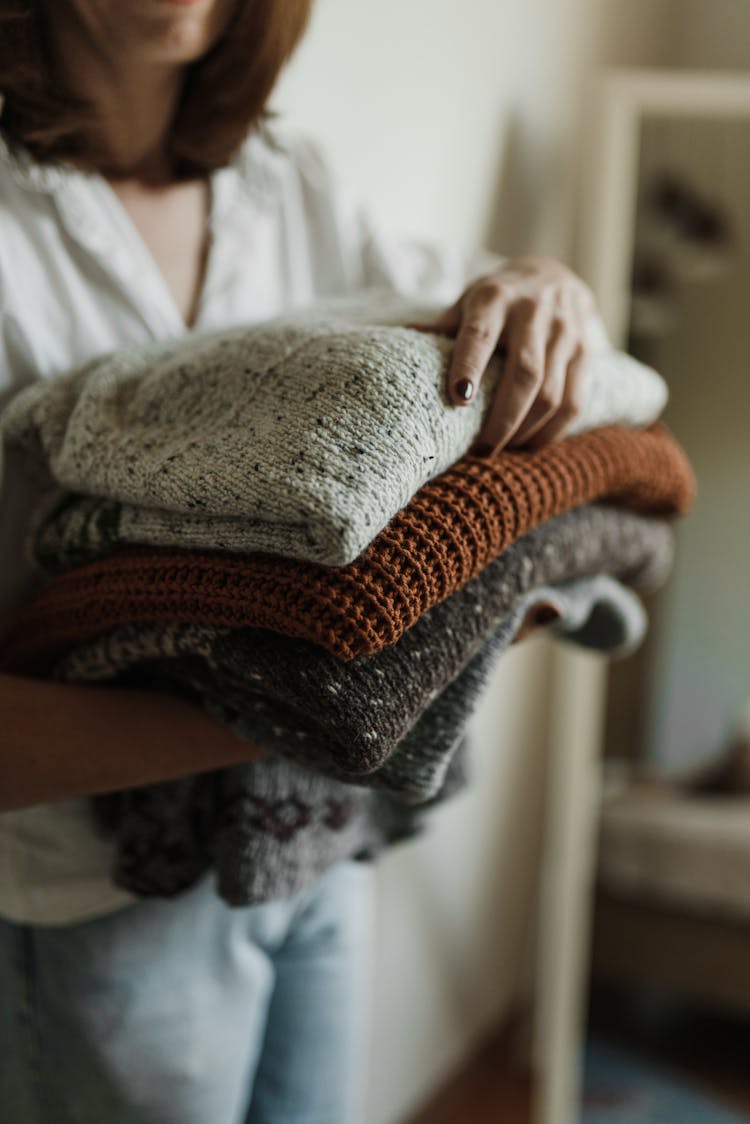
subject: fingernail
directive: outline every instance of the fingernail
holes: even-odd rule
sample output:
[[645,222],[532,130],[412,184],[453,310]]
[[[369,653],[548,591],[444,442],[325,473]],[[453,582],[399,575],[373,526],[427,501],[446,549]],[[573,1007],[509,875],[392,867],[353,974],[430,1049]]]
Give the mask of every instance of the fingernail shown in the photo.
[[457,395],[464,400],[468,401],[472,398],[474,391],[473,383],[467,379],[462,379],[454,384],[454,390]]

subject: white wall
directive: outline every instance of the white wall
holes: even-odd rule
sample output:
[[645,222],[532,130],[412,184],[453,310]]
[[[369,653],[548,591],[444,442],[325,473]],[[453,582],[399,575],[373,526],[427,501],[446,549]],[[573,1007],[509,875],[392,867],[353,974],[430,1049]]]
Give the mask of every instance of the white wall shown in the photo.
[[574,31],[580,0],[466,0],[461,5],[451,0],[318,0],[311,29],[281,86],[277,104],[326,143],[343,175],[400,232],[467,245],[485,243],[498,222],[499,193],[513,218],[504,233],[519,245],[541,240],[551,252],[565,243],[566,223],[550,224],[549,215],[557,212],[560,182],[566,174],[564,148],[578,59],[586,39]]
[[[471,247],[481,243],[501,252],[538,251],[569,258],[578,169],[579,107],[594,52],[599,51],[617,4],[608,0],[603,20],[598,0],[389,0],[319,0],[310,33],[282,83],[275,104],[296,124],[308,128],[325,143],[341,173],[383,219],[401,233]],[[477,777],[472,791],[441,812],[428,839],[397,851],[382,862],[379,875],[380,907],[374,1054],[367,1124],[393,1124],[457,1064],[485,1030],[510,1008],[529,957],[541,823],[549,664],[546,643],[534,641],[502,662],[474,726],[478,748]]]

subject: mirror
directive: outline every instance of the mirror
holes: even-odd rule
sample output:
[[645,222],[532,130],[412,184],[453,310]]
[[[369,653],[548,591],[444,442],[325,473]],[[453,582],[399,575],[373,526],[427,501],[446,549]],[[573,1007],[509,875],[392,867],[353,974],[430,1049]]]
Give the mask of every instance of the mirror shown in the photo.
[[[593,1085],[611,1094],[615,1078],[623,1098],[634,1094],[643,1071],[622,1056],[598,1057],[597,1033],[632,1047],[675,1049],[676,1023],[665,1020],[664,1011],[689,1010],[692,1018],[717,1018],[750,1012],[750,977],[745,949],[750,938],[749,841],[746,828],[750,805],[750,616],[746,586],[750,551],[750,484],[750,382],[746,374],[750,334],[750,80],[744,75],[644,71],[612,73],[603,80],[598,138],[590,180],[591,237],[585,251],[587,272],[615,341],[661,372],[670,387],[670,402],[664,417],[688,452],[698,479],[698,499],[691,515],[676,528],[676,559],[670,581],[648,604],[651,625],[648,640],[635,657],[610,669],[603,739],[604,777],[591,966],[593,989]],[[694,1058],[696,1074],[708,1064],[714,1032],[704,1033]],[[664,1086],[663,1119],[688,1117],[667,1112],[679,1092]]]
[[750,339],[747,299],[750,289],[750,117],[653,114],[643,115],[640,137],[627,337],[628,350],[663,373],[670,387],[670,402],[664,418],[687,448],[699,482],[698,500],[690,518],[678,527],[675,565],[670,582],[653,601],[651,637],[632,666],[613,667],[606,739],[609,754],[646,761],[659,772],[680,773],[716,755],[735,734],[750,700],[747,612],[743,594],[750,555],[750,519],[747,515],[750,457],[746,427],[750,409],[750,381],[744,375]]

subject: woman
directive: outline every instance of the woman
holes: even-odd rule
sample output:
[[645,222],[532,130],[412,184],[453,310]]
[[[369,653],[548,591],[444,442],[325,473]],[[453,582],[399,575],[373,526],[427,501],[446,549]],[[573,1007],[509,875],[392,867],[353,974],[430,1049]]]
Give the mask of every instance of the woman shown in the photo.
[[[456,336],[447,394],[458,407],[471,400],[494,348],[507,348],[508,370],[490,409],[479,444],[487,448],[554,439],[575,415],[583,386],[589,294],[583,283],[558,263],[532,259],[480,266],[397,243],[377,227],[338,185],[317,150],[305,140],[275,140],[263,111],[280,69],[305,29],[307,0],[0,0],[0,66],[4,87],[0,173],[0,314],[2,318],[1,402],[33,378],[49,378],[115,347],[262,319],[320,299],[375,285],[454,302],[431,328]],[[218,899],[209,880],[175,900],[139,903],[110,883],[110,846],[91,830],[84,796],[249,760],[255,752],[183,700],[134,691],[79,688],[0,676],[0,728],[6,731],[0,769],[0,891],[0,1089],[2,1116],[16,1123],[217,1124],[257,1121],[351,1123],[358,1117],[366,1025],[370,874],[365,864],[342,863],[299,899],[232,912]],[[8,462],[0,500],[0,620],[21,603],[33,583],[20,547],[34,486]]]

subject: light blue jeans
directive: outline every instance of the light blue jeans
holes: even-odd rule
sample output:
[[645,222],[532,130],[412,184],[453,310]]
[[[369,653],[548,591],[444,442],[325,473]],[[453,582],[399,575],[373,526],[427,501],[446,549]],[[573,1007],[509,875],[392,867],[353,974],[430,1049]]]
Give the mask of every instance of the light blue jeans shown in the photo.
[[210,878],[176,899],[143,901],[101,918],[71,926],[33,927],[0,920],[0,1119],[8,1124],[355,1124],[360,1120],[369,1025],[373,871],[366,863],[343,862],[330,870],[313,889],[289,901],[232,910],[217,897]]

